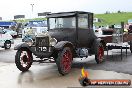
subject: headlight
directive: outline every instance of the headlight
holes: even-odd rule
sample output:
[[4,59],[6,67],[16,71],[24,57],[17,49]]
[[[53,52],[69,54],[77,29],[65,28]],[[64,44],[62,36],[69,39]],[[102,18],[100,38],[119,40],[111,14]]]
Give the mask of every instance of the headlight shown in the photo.
[[51,38],[50,41],[50,45],[53,46],[57,43],[57,40],[55,38]]
[[34,45],[33,44],[33,40],[30,38],[28,39],[26,39],[25,42],[26,43],[30,46]]

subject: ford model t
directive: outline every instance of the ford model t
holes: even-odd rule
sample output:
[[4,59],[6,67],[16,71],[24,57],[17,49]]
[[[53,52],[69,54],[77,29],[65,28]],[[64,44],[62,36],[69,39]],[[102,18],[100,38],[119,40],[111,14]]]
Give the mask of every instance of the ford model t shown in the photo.
[[[15,62],[17,67],[20,71],[27,71],[31,66],[33,61],[34,63],[35,61],[42,62],[50,62],[48,63],[54,62],[57,64],[58,70],[60,74],[64,75],[70,72],[73,58],[80,57],[78,58],[84,57],[88,57],[86,56],[95,54],[95,60],[98,64],[102,62],[104,59],[104,47],[105,45],[103,41],[95,36],[93,29],[93,13],[87,12],[76,11],[74,12],[68,12],[54,13],[47,15],[48,32],[43,33],[36,36],[34,41],[31,39],[28,40],[24,43],[18,45],[13,48],[16,50],[17,50],[15,58]],[[34,55],[38,58],[40,58],[40,60],[34,60],[32,55]]]

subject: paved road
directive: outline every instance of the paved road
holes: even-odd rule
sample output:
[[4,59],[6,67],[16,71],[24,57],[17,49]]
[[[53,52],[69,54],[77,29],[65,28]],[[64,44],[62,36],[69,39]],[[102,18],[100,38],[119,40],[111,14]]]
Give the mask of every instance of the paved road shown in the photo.
[[[57,68],[55,64],[51,64],[43,65],[45,64],[37,65],[32,65],[32,68],[31,66],[30,71],[23,73],[16,69],[16,66],[12,63],[8,64],[2,63],[0,63],[0,88],[65,88],[72,87],[77,88],[81,87],[80,83],[79,83],[78,79],[80,76],[81,70],[77,68],[73,68],[70,74],[66,75],[67,76],[62,76],[58,73]],[[130,79],[132,82],[132,75],[120,73],[121,74],[111,71],[95,70],[87,69],[87,70],[89,73],[89,78],[92,79]],[[127,88],[126,86],[122,88]],[[92,87],[91,87],[89,88],[94,88]],[[100,88],[105,88],[103,87],[102,87]],[[112,86],[111,88],[113,88]]]

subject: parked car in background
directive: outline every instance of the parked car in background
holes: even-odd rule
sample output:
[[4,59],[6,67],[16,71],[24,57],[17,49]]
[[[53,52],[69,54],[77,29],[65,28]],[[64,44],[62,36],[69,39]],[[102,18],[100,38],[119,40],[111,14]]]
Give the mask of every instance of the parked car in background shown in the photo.
[[95,28],[94,31],[96,36],[105,35],[112,35],[114,31],[113,28],[105,27],[97,27],[99,28]]
[[3,29],[4,32],[11,35],[14,39],[15,38],[17,37],[17,32],[12,30],[13,29]]
[[94,31],[96,36],[104,34],[103,33],[102,28],[96,28],[95,26]]
[[2,30],[0,28],[0,47],[7,49],[10,49],[12,43],[13,45],[14,41],[11,35],[7,33],[6,33]]

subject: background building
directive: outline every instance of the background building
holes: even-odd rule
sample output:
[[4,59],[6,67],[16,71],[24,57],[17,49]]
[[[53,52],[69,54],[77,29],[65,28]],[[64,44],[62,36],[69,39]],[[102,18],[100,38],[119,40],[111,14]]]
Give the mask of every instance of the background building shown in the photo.
[[15,14],[14,19],[25,19],[25,15],[16,15]]
[[0,22],[2,19],[2,17],[0,17]]

